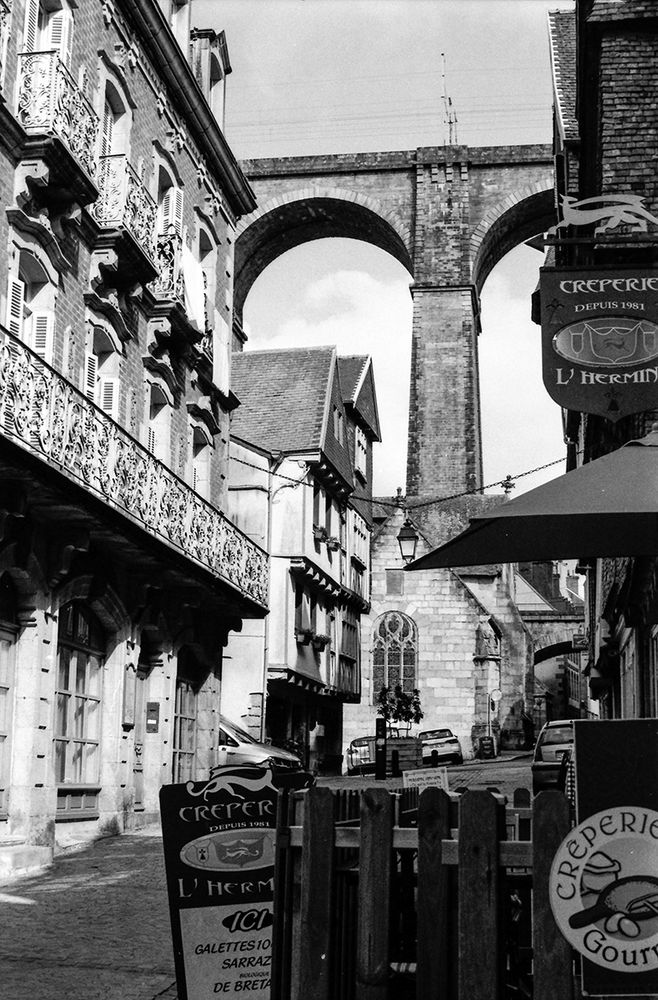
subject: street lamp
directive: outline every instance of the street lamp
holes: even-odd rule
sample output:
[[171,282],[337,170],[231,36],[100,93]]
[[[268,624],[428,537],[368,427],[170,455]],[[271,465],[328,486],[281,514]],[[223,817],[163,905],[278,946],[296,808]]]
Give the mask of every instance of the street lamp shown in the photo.
[[418,539],[418,535],[410,519],[407,516],[397,536],[397,540],[399,544],[402,558],[406,564],[414,560]]

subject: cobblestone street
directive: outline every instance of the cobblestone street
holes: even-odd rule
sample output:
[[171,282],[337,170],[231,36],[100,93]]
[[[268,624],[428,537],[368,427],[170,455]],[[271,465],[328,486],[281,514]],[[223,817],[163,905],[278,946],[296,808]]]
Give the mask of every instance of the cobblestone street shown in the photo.
[[50,870],[0,885],[0,993],[4,1000],[129,1000],[176,1000],[175,979],[160,832],[154,827],[146,832],[101,840],[82,851],[60,856]]
[[[177,1000],[160,828],[153,827],[139,833],[104,839],[78,851],[59,856],[51,869],[0,884],[0,995],[3,1000]],[[530,784],[529,754],[449,768],[450,787],[484,788],[493,786],[510,797],[516,787]],[[331,787],[365,788],[375,783],[372,778],[328,778],[318,781]],[[388,779],[385,787],[399,787],[399,780]]]

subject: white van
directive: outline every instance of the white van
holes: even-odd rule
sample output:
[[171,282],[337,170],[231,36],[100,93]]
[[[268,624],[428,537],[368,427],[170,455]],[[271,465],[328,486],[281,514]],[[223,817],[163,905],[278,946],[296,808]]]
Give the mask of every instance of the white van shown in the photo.
[[252,764],[269,765],[273,771],[293,771],[302,769],[302,762],[295,754],[280,748],[258,742],[245,730],[221,715],[220,717],[218,757],[217,764],[221,766],[237,764]]

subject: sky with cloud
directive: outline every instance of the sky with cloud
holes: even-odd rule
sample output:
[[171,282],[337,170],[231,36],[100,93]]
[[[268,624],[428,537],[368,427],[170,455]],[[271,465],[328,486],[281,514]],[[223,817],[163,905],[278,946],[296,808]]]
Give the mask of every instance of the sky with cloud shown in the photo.
[[[221,0],[193,0],[194,25],[225,30],[233,69],[228,81],[226,134],[238,158],[413,148],[457,141],[471,146],[551,142],[551,84],[546,11],[554,8],[573,9],[573,0]],[[336,344],[339,353],[371,353],[374,362],[383,438],[375,453],[375,490],[389,495],[405,482],[411,330],[410,276],[398,262],[369,244],[337,239],[317,241],[290,251],[270,265],[255,283],[245,303],[248,348]],[[541,384],[540,329],[530,321],[530,295],[537,282],[541,254],[525,246],[512,251],[492,272],[483,290],[480,347],[484,472],[486,485],[558,461],[537,474],[518,479],[516,494],[564,471],[561,415]]]

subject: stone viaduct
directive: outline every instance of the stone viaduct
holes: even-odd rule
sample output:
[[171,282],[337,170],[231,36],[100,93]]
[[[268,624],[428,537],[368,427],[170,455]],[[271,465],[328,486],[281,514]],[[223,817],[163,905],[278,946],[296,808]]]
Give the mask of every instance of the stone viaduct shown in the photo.
[[477,341],[479,330],[479,293],[490,270],[511,248],[541,232],[554,222],[553,160],[551,146],[429,147],[406,151],[247,160],[241,164],[254,189],[259,208],[240,222],[236,241],[234,302],[236,329],[240,330],[244,301],[257,276],[280,254],[307,241],[328,237],[347,237],[369,242],[390,253],[408,269],[412,279],[413,314],[407,496],[441,496],[482,487],[482,466]]

